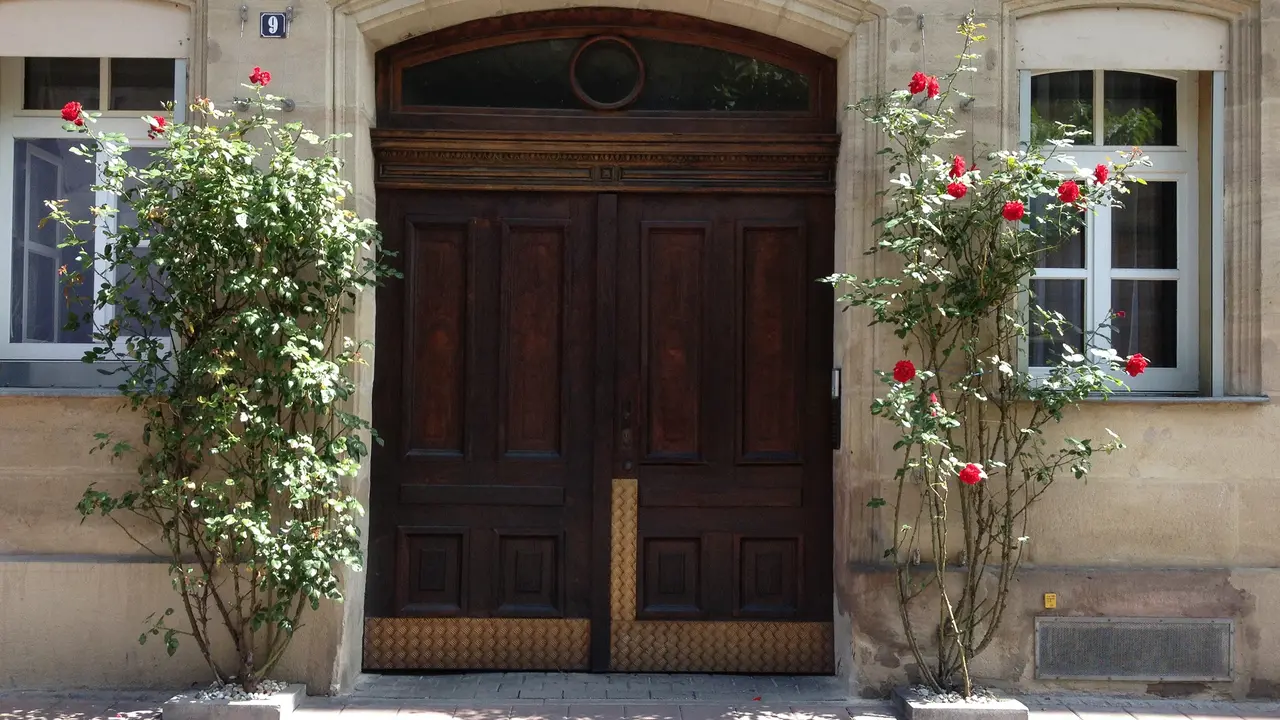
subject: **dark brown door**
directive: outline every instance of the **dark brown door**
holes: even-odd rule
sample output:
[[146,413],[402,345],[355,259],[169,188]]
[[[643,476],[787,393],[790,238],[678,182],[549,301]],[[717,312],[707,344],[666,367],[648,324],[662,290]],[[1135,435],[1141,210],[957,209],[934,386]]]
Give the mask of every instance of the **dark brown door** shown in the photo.
[[379,295],[375,419],[387,443],[375,452],[372,504],[368,613],[371,617],[586,618],[590,615],[591,489],[594,430],[592,385],[595,294],[595,197],[587,194],[386,192],[379,195],[379,220],[404,279],[391,281]]
[[831,614],[831,456],[829,428],[832,306],[830,288],[815,281],[832,270],[832,201],[820,196],[625,195],[619,204],[618,325],[620,423],[616,477],[638,477],[637,619],[766,620],[827,621]]
[[[814,280],[831,271],[832,199],[824,195],[664,194],[396,191],[379,196],[379,220],[404,278],[390,281],[379,294],[375,421],[387,443],[375,450],[367,606],[376,667],[824,672],[830,670],[831,527],[830,376],[831,290]],[[761,624],[792,623],[777,644],[761,643]]]

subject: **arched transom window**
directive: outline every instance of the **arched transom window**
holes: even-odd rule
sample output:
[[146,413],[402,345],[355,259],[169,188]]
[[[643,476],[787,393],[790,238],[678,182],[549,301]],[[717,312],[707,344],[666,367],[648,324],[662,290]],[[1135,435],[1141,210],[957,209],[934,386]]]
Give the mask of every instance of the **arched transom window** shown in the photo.
[[[834,128],[833,60],[809,50],[739,28],[672,14],[595,8],[509,16],[478,21],[403,43],[380,53],[380,127],[502,127],[502,117],[540,115],[578,126],[603,123],[619,128],[640,120],[660,123],[681,120],[704,125],[746,122],[739,129],[753,131],[770,122],[805,131],[829,131]],[[465,124],[444,119],[470,116]],[[649,125],[633,125],[624,129],[647,130]]]

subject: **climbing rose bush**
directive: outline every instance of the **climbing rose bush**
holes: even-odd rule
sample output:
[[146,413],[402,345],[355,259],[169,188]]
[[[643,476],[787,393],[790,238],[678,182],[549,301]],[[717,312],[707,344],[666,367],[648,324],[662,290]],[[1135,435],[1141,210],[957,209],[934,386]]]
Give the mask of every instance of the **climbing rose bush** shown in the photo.
[[[1078,168],[1069,156],[1073,138],[1084,132],[1065,125],[1051,147],[984,153],[980,170],[961,150],[968,142],[956,121],[957,79],[976,69],[980,25],[970,17],[958,28],[965,41],[957,69],[939,77],[916,71],[904,89],[862,101],[854,107],[882,132],[890,180],[871,253],[882,257],[874,266],[894,270],[872,278],[839,273],[827,279],[842,290],[841,302],[860,310],[902,342],[902,357],[889,373],[878,371],[885,390],[871,405],[871,413],[889,421],[896,435],[892,450],[899,457],[887,498],[873,497],[867,504],[893,514],[884,559],[894,568],[902,628],[922,682],[936,690],[973,691],[969,662],[994,640],[1007,604],[1010,585],[1030,536],[1028,509],[1063,475],[1081,479],[1089,472],[1094,454],[1124,447],[1109,430],[1106,442],[1075,438],[1055,439],[1045,431],[1084,400],[1126,389],[1120,372],[1138,377],[1149,363],[1141,354],[1121,358],[1109,346],[1114,314],[1096,328],[1073,328],[1064,316],[1039,306],[1030,282],[1042,258],[1079,227],[1092,207],[1118,206],[1136,167],[1150,164],[1137,149],[1116,152],[1117,161],[1092,168]],[[1031,340],[1054,348],[1047,368],[1028,370],[1026,348]],[[1084,348],[1064,343],[1067,333],[1082,334]],[[933,612],[916,609],[932,602]]]
[[[219,683],[234,679],[252,692],[277,666],[308,612],[343,597],[341,572],[361,568],[360,504],[348,491],[368,452],[369,423],[351,410],[364,343],[343,333],[356,299],[387,272],[378,257],[379,238],[372,220],[362,219],[346,206],[349,189],[331,139],[274,119],[277,98],[263,92],[271,73],[255,67],[248,86],[256,105],[251,112],[227,114],[203,98],[190,107],[199,124],[174,123],[162,115],[143,117],[149,137],[165,140],[144,167],[126,163],[127,137],[98,131],[79,102],[63,108],[66,129],[85,138],[78,152],[90,162],[104,156],[94,190],[117,200],[91,209],[94,223],[76,222],[61,202],[51,203],[51,218],[72,232],[65,245],[79,248],[78,261],[64,279],[93,293],[93,309],[71,322],[91,327],[95,346],[83,359],[120,378],[119,391],[142,420],[141,447],[100,432],[98,449],[137,464],[137,482],[117,493],[89,486],[78,505],[81,514],[107,516],[129,532],[136,522],[148,523],[161,541],[147,547],[165,558],[180,604],[150,616],[138,641],[161,640],[172,655],[182,641],[193,640]],[[118,209],[131,209],[132,223],[122,222]],[[95,232],[105,233],[106,243],[94,244]]]

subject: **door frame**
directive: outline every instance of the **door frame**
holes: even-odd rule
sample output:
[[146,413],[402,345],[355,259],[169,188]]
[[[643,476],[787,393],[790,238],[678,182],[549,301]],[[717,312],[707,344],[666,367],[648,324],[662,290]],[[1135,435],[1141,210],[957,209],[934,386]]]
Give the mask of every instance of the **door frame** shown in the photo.
[[[423,36],[381,51],[377,57],[379,127],[371,130],[376,190],[550,192],[597,194],[597,232],[594,444],[591,511],[590,670],[607,671],[610,666],[614,480],[623,476],[615,465],[617,430],[616,284],[619,193],[834,195],[840,138],[835,131],[835,60],[772,37],[728,25],[670,13],[618,9],[580,8],[488,18]],[[723,113],[665,113],[640,119],[625,113],[567,113],[527,111],[511,114],[459,108],[404,109],[392,102],[399,68],[455,51],[547,36],[558,28],[584,26],[594,33],[644,33],[754,54],[806,72],[814,80],[812,115],[726,119]]]
[[[617,466],[617,332],[618,204],[622,193],[663,193],[832,195],[838,144],[837,135],[792,139],[761,136],[726,138],[687,136],[679,138],[628,135],[548,139],[533,133],[517,138],[509,134],[376,130],[373,135],[379,189],[432,191],[579,192],[594,194],[597,198],[594,414],[595,427],[592,466],[590,669],[598,673],[611,669],[614,480],[632,475]],[[475,174],[475,167],[500,167],[490,175]],[[659,185],[639,178],[661,176],[665,181]],[[618,165],[598,165],[603,158]]]

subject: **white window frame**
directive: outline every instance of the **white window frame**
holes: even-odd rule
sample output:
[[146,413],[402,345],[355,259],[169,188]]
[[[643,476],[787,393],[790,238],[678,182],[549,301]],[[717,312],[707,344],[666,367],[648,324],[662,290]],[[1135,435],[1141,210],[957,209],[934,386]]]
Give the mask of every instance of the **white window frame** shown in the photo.
[[[22,267],[24,296],[30,297],[31,280],[30,273],[31,262],[29,256],[33,254],[43,256],[52,262],[56,272],[59,262],[59,258],[56,245],[52,248],[35,241],[29,234],[32,224],[25,216],[27,209],[23,208],[24,220],[21,232],[23,244]],[[31,168],[33,161],[42,161],[56,167],[58,192],[63,195],[63,166],[59,159],[40,149],[33,146],[26,146],[26,167]],[[36,343],[49,342],[28,337],[29,323],[24,321],[22,343]],[[31,174],[29,170],[25,182],[24,199],[32,196]],[[59,284],[56,278],[52,286],[54,307],[59,301]],[[54,326],[55,343],[59,329],[55,317]],[[59,243],[62,236],[59,228],[55,230]],[[10,308],[9,321],[12,317],[12,308]]]
[[[17,140],[40,139],[77,140],[76,136],[64,130],[60,110],[29,110],[24,108],[24,57],[0,57],[0,179],[0,185],[8,187],[15,169],[14,149]],[[0,361],[79,361],[95,343],[11,342],[11,291],[0,292]],[[148,139],[149,127],[139,119],[144,114],[161,114],[160,107],[152,113],[125,110],[117,111],[89,110],[103,113],[95,125],[96,132],[116,132],[125,134],[133,148],[160,147],[164,142]],[[16,214],[13,191],[0,192],[0,287],[9,288],[12,276],[13,239]],[[177,57],[174,61],[174,121],[184,122],[187,99],[187,61]],[[115,221],[98,219],[94,229],[95,252],[102,252],[106,247],[109,229]],[[100,97],[102,105],[109,105],[109,58],[100,58]],[[94,325],[101,326],[113,319],[114,307],[94,311]],[[114,202],[115,198],[107,192],[95,192],[94,204],[101,205]],[[107,272],[105,262],[97,261],[94,271],[99,277]]]
[[[1090,211],[1085,224],[1085,269],[1047,268],[1036,270],[1037,279],[1073,279],[1086,281],[1085,331],[1097,326],[1112,308],[1111,287],[1113,280],[1178,280],[1176,368],[1149,368],[1139,378],[1122,377],[1134,391],[1167,394],[1206,393],[1220,396],[1223,391],[1221,328],[1224,304],[1222,264],[1222,120],[1224,109],[1224,72],[1213,72],[1211,156],[1213,168],[1200,168],[1199,72],[1120,69],[1177,80],[1178,145],[1143,147],[1143,152],[1152,160],[1152,168],[1139,168],[1133,174],[1151,182],[1170,181],[1178,183],[1178,266],[1177,270],[1111,269],[1110,231],[1113,209],[1100,207]],[[1031,76],[1064,71],[1093,70],[1094,79],[1094,134],[1103,127],[1105,68],[1072,68],[1021,69],[1020,73],[1020,140],[1025,144],[1031,141]],[[1094,145],[1095,137],[1076,138],[1079,144],[1059,153],[1070,156],[1080,168],[1091,168],[1100,163],[1120,161],[1117,151],[1125,149]],[[1202,359],[1201,271],[1210,273],[1212,317],[1209,377]],[[1211,185],[1211,238],[1201,238],[1199,184],[1207,180]],[[1210,268],[1203,268],[1200,250],[1204,242],[1212,243]],[[1053,161],[1048,167],[1065,172],[1072,170],[1066,162]],[[1098,344],[1107,348],[1111,339],[1103,336]]]

